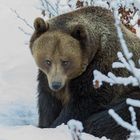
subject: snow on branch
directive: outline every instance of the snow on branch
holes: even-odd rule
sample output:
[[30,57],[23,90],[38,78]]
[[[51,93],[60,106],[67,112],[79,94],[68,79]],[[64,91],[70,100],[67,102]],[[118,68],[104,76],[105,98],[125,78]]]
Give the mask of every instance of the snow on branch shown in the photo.
[[[133,60],[132,61],[132,56],[133,56],[132,52],[129,52],[127,45],[123,36],[123,34],[120,27],[120,21],[118,17],[118,9],[114,7],[114,11],[115,23],[118,35],[119,40],[120,40],[122,51],[123,49],[123,53],[125,57],[125,59],[121,53],[119,53],[120,55],[121,56],[118,58],[122,58],[121,57],[125,60],[126,57],[126,61],[125,61],[128,67],[126,67],[127,70],[130,70],[128,71],[132,73],[132,74],[137,80],[139,84],[140,87],[140,69],[137,69],[135,66],[135,64]],[[129,66],[129,69],[128,68]]]
[[[109,72],[107,76],[103,74],[99,71],[98,70],[94,70],[93,74],[94,72],[94,78],[93,83],[95,87],[95,88],[99,88],[102,84],[103,86],[103,82],[109,83],[111,86],[115,84],[123,85],[126,86],[130,84],[132,84],[134,86],[139,86],[139,84],[136,78],[132,76],[126,77],[118,77],[113,74],[114,73]],[[98,85],[96,87],[96,84],[98,81]]]
[[[132,75],[128,77],[118,77],[113,74],[114,73],[109,72],[107,76],[103,74],[97,70],[94,70],[94,78],[93,83],[95,86],[97,80],[99,83],[99,88],[103,83],[104,82],[110,83],[110,85],[119,84],[126,86],[130,84],[132,84],[134,86],[139,86],[140,84],[140,69],[136,68],[134,63],[132,59],[127,60],[123,55],[121,52],[119,52],[117,53],[118,59],[121,61],[119,62],[115,62],[112,64],[112,68],[126,68],[131,74],[132,72]],[[131,61],[129,64],[129,60]],[[130,52],[129,54],[131,54]]]
[[[41,4],[41,8],[43,16],[46,16],[44,15],[48,14],[50,19],[52,17],[58,15],[58,12],[50,2],[46,0],[40,0]],[[47,12],[47,13],[46,14],[46,12]]]
[[[136,116],[136,112],[135,112],[133,107],[131,106],[130,105],[129,109],[131,117],[131,122],[132,124],[129,123],[125,121],[112,109],[111,108],[108,112],[110,115],[118,124],[119,125],[125,128],[131,132],[129,137],[128,140],[139,140],[140,136],[140,131],[137,126]],[[140,101],[138,101],[131,99],[127,99],[127,103],[129,104],[137,107],[140,106]]]
[[138,100],[128,98],[126,101],[127,104],[135,107],[139,107],[140,109],[140,101]]
[[130,110],[132,124],[129,123],[125,121],[112,109],[111,109],[108,111],[112,118],[121,126],[125,128],[131,132],[129,137],[128,140],[139,140],[140,132],[140,131],[137,126],[136,118],[136,114],[133,107],[129,107],[129,112]]
[[128,47],[127,46],[126,41],[124,39],[122,31],[120,25],[120,21],[118,17],[118,3],[113,3],[112,6],[112,8],[114,12],[115,21],[115,25],[117,30],[118,37],[120,41],[121,46],[123,53],[119,51],[117,55],[120,62],[115,62],[112,64],[112,68],[124,68],[128,70],[131,74],[131,76],[127,77],[118,77],[113,74],[114,73],[109,72],[107,76],[103,74],[97,70],[94,70],[94,77],[93,84],[94,84],[97,89],[98,87],[96,86],[97,80],[99,84],[98,83],[99,88],[103,83],[104,82],[110,83],[110,85],[117,84],[122,84],[126,86],[130,84],[132,84],[134,86],[139,86],[140,88],[140,69],[138,68],[136,68],[135,63],[132,59],[133,55],[133,53],[129,51]]
[[73,140],[82,140],[81,136],[82,137],[83,126],[81,122],[79,121],[74,120],[70,120],[67,124],[69,129],[70,129],[72,137]]
[[49,18],[60,15],[63,13],[64,13],[74,10],[76,7],[76,0],[66,0],[68,1],[60,0],[53,0],[55,1],[47,0],[40,0],[41,5],[41,9],[40,7],[42,15],[45,16]]
[[[132,132],[140,132],[137,127],[137,125],[134,125],[134,123],[131,124],[125,121],[112,109],[111,109],[108,111],[109,113],[116,122],[123,127],[131,131]],[[136,114],[133,112],[134,113],[130,116],[134,116]],[[132,121],[136,121],[135,118],[136,117],[133,117],[134,120]],[[132,114],[132,109],[131,112]]]
[[131,114],[131,117],[132,125],[137,128],[138,128],[137,125],[136,118],[136,114],[133,107],[131,106],[130,105],[129,110]]

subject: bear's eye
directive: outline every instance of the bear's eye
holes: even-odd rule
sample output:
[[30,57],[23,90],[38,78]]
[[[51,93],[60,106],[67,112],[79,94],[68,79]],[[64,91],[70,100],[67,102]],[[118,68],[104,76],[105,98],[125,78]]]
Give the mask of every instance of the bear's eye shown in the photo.
[[62,61],[62,66],[66,67],[67,66],[70,64],[70,61]]
[[45,63],[44,61],[45,65],[50,66],[51,66],[52,62],[49,60],[45,60]]

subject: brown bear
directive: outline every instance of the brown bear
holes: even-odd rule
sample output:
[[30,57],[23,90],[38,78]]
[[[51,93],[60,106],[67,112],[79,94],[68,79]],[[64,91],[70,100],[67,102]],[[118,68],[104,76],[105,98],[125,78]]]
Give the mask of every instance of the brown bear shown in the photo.
[[[109,10],[99,7],[85,7],[72,12],[55,17],[45,22],[42,18],[37,18],[34,23],[35,31],[30,40],[30,48],[34,59],[39,69],[38,80],[38,98],[39,120],[39,127],[43,128],[46,127],[55,127],[63,123],[67,123],[71,119],[76,119],[82,122],[85,128],[85,131],[100,137],[104,135],[109,138],[116,139],[125,139],[129,132],[121,127],[109,116],[108,111],[109,108],[113,108],[124,117],[127,121],[131,121],[125,100],[128,97],[140,99],[140,89],[129,86],[125,87],[116,85],[110,87],[109,84],[104,84],[100,89],[95,89],[93,85],[93,70],[97,69],[106,75],[110,71],[119,76],[126,76],[130,74],[122,69],[112,70],[111,63],[117,60],[117,52],[121,50],[120,43],[117,36],[117,32],[115,27],[113,14]],[[134,34],[129,31],[122,25],[122,29],[129,48],[134,54],[134,60],[138,60],[140,57],[140,40]],[[140,118],[140,113],[138,113],[139,118]],[[139,122],[137,126],[140,126]]]

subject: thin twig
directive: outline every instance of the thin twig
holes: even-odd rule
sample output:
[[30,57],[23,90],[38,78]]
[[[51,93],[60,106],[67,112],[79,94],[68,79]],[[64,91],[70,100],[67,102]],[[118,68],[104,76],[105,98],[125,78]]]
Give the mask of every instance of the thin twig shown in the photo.
[[19,26],[18,29],[24,33],[26,35],[31,36],[31,33],[26,32],[23,28]]
[[58,13],[56,11],[53,7],[48,1],[44,0],[40,0],[42,5],[43,10],[47,11],[49,13],[49,17],[50,17],[54,16],[53,17],[57,15],[54,14],[53,14],[51,10],[50,11],[50,7],[56,14]]
[[[48,10],[52,15],[52,12],[50,12],[49,7],[57,14],[57,13],[56,9],[52,6],[53,5],[48,2],[50,1],[44,0],[40,0],[42,4],[42,5],[45,9],[43,10]],[[46,6],[45,7],[45,5],[46,5]],[[54,16],[55,16],[55,15],[54,14]]]
[[59,13],[59,8],[60,0],[57,0],[56,5],[57,16]]
[[30,28],[30,29],[34,30],[34,28],[29,24],[27,20],[19,15],[16,10],[15,10],[11,8],[11,11],[15,13],[16,17],[22,21],[24,21],[22,22]]

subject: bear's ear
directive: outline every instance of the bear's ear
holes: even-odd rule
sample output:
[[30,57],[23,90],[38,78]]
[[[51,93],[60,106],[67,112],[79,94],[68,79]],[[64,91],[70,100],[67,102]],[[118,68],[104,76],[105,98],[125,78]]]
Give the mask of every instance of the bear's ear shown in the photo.
[[71,35],[78,40],[81,40],[79,41],[86,39],[87,36],[86,33],[85,27],[82,25],[76,25],[73,29]]
[[49,26],[49,24],[48,23],[44,23],[46,22],[41,18],[39,17],[35,19],[34,24],[35,31],[39,33],[42,33],[48,30]]

